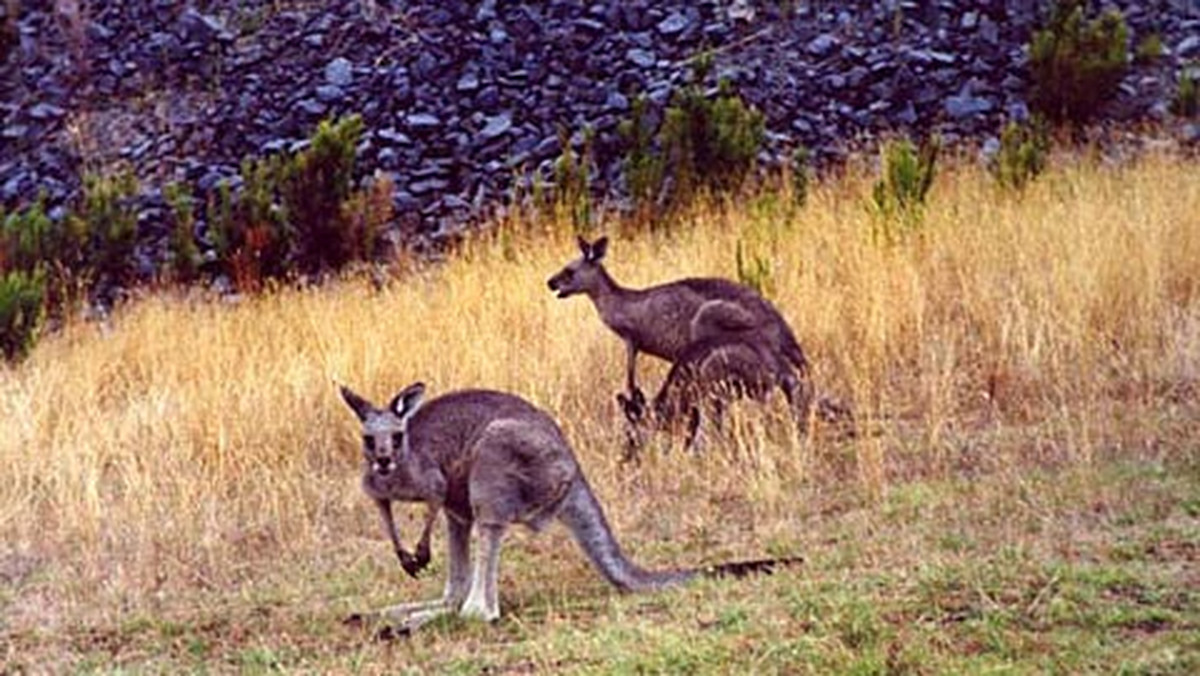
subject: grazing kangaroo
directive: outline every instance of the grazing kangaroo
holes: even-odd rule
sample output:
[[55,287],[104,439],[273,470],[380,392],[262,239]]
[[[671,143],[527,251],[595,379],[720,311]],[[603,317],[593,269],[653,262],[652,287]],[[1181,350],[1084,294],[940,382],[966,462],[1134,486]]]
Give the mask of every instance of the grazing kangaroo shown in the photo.
[[808,362],[792,331],[776,308],[751,288],[720,278],[688,278],[639,290],[621,287],[601,265],[608,246],[607,236],[592,242],[577,238],[581,255],[548,280],[548,287],[563,299],[583,292],[592,300],[603,322],[624,340],[627,354],[626,384],[629,394],[636,394],[636,356],[643,352],[677,363],[690,344],[708,339],[746,338],[783,357],[783,362],[794,367],[799,375],[786,384],[795,411],[802,424],[806,420],[811,400]]
[[[515,395],[485,390],[462,390],[443,395],[423,404],[424,384],[414,383],[397,394],[388,407],[380,409],[343,386],[340,393],[361,422],[365,461],[363,487],[378,504],[392,501],[425,502],[429,511],[424,531],[425,557],[401,554],[401,562],[412,560],[405,568],[423,566],[428,560],[427,536],[434,516],[443,509],[447,517],[449,571],[442,598],[430,602],[399,605],[381,610],[380,617],[399,623],[402,631],[411,631],[434,617],[455,612],[492,621],[499,617],[497,577],[501,539],[509,526],[519,523],[539,532],[555,518],[564,523],[597,570],[616,587],[629,591],[655,590],[688,581],[699,575],[743,575],[753,572],[771,572],[775,565],[793,563],[800,559],[761,560],[725,564],[703,569],[648,571],[631,562],[623,553],[560,428],[550,416]],[[403,551],[388,509],[380,508],[396,552]],[[470,536],[474,529],[479,550],[471,567]]]
[[790,398],[795,390],[795,373],[777,354],[762,344],[742,338],[708,338],[694,342],[683,351],[668,373],[648,410],[642,390],[635,390],[628,395],[619,392],[617,399],[630,425],[628,456],[634,456],[637,448],[643,445],[646,428],[674,428],[686,421],[688,433],[685,448],[695,451],[705,411],[719,428],[725,409],[731,401],[745,396],[762,402],[774,387],[778,387]]

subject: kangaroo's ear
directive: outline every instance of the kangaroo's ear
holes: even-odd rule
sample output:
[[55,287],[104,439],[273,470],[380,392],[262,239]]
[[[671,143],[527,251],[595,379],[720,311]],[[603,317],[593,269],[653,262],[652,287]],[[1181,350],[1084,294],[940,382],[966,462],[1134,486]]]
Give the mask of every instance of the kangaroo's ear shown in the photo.
[[591,244],[589,254],[586,256],[590,262],[598,262],[603,259],[606,253],[608,242],[607,236],[601,237]]
[[591,245],[581,236],[577,236],[577,244],[582,256],[586,260],[590,259],[591,255]]
[[390,410],[402,420],[406,419],[416,412],[422,402],[425,391],[425,386],[423,382],[416,382],[406,387],[395,396],[389,406]]
[[374,406],[369,402],[349,389],[347,386],[341,385],[340,390],[343,399],[361,421],[365,421],[368,415],[374,410]]

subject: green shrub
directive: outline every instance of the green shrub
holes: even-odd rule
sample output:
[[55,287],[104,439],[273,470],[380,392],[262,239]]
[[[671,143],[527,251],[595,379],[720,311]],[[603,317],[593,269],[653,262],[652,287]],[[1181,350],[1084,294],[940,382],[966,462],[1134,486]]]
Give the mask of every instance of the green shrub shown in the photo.
[[1035,32],[1030,45],[1030,64],[1032,83],[1031,103],[1034,109],[1054,122],[1084,122],[1101,108],[1102,104],[1113,97],[1127,68],[1128,54],[1127,42],[1128,30],[1122,15],[1116,10],[1108,10],[1095,20],[1084,17],[1085,0],[1059,0],[1053,8],[1047,26]]
[[1134,59],[1135,63],[1144,64],[1152,63],[1163,56],[1165,50],[1160,35],[1156,33],[1152,33],[1143,37],[1138,43],[1135,52]]
[[715,97],[710,99],[703,88],[712,66],[711,56],[704,55],[694,61],[692,81],[672,94],[671,102],[664,112],[663,121],[656,134],[657,151],[652,150],[644,118],[644,102],[635,101],[632,118],[622,125],[622,135],[627,145],[625,162],[630,193],[643,210],[670,184],[666,207],[686,204],[701,190],[719,194],[739,190],[751,172],[765,136],[764,116],[746,104],[725,79],[719,83]]
[[761,294],[769,297],[773,289],[772,282],[773,275],[770,260],[757,254],[748,254],[745,250],[743,240],[739,239],[736,245],[735,257],[736,257],[737,274],[739,282],[752,288]]
[[343,204],[343,216],[348,229],[348,239],[352,246],[352,258],[358,260],[369,260],[374,257],[385,229],[393,217],[393,203],[394,183],[387,174],[380,174],[365,188],[355,193]]
[[133,258],[137,237],[137,218],[136,209],[133,201],[138,189],[137,182],[132,172],[127,171],[114,175],[89,174],[85,176],[81,207],[75,217],[83,221],[78,227],[90,234],[90,267],[98,277],[103,277],[116,284],[126,284],[132,281]]
[[764,138],[764,118],[760,112],[746,105],[726,80],[720,81],[716,98],[710,100],[705,95],[703,84],[711,68],[711,57],[705,56],[695,60],[693,82],[675,92],[671,104],[665,112],[659,142],[666,156],[668,170],[676,184],[677,198],[687,200],[701,187],[720,193],[739,188],[751,170]]
[[654,132],[646,119],[646,98],[640,95],[635,97],[631,105],[631,117],[621,122],[618,129],[619,134],[627,148],[624,161],[624,173],[628,192],[633,201],[636,212],[635,216],[640,220],[651,219],[662,186],[664,171],[664,162],[662,156],[656,152],[653,146]]
[[296,259],[304,272],[311,273],[340,268],[351,260],[355,246],[346,225],[341,205],[351,195],[357,145],[363,129],[362,119],[355,114],[336,121],[326,120],[321,122],[308,148],[283,163],[280,179],[280,190],[285,219],[294,231]]
[[999,184],[1003,187],[1020,191],[1043,171],[1046,165],[1046,157],[1049,150],[1049,135],[1044,123],[1038,120],[1031,124],[1007,123],[1001,133],[999,150],[989,165],[989,169]]
[[555,218],[561,221],[569,220],[576,233],[584,233],[590,230],[592,225],[592,204],[590,192],[589,168],[594,132],[590,127],[583,130],[582,149],[577,153],[572,149],[570,132],[565,126],[560,126],[558,132],[560,155],[555,164],[555,188],[552,208]]
[[1178,116],[1188,118],[1196,117],[1200,109],[1200,92],[1198,92],[1198,78],[1195,71],[1185,68],[1179,75],[1176,91],[1170,106],[1171,112]]
[[890,141],[883,145],[881,151],[881,178],[874,184],[872,194],[873,205],[878,216],[875,220],[875,236],[888,244],[897,243],[904,231],[916,228],[922,220],[924,205],[936,173],[936,163],[940,148],[940,141],[934,137],[922,142],[919,148],[906,138]]
[[201,264],[202,258],[194,237],[195,215],[195,207],[193,198],[186,187],[178,183],[170,183],[164,187],[164,197],[170,209],[171,217],[171,232],[168,243],[168,251],[169,255],[168,268],[171,278],[179,282],[190,282],[196,278]]
[[806,147],[799,147],[792,154],[790,171],[791,181],[791,190],[794,204],[801,207],[806,204],[811,180],[810,153]]
[[11,270],[0,274],[0,352],[8,362],[18,361],[28,354],[36,342],[45,315],[45,281],[43,273]]

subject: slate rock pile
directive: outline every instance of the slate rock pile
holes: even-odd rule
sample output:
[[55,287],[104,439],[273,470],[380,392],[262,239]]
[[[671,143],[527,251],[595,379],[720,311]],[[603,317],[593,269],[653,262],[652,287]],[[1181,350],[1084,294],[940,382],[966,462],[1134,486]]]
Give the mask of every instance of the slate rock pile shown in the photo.
[[[780,163],[802,144],[820,164],[840,159],[848,141],[893,132],[937,130],[951,140],[994,136],[1003,120],[1027,116],[1026,44],[1044,5],[1036,0],[905,0],[785,3],[738,0],[546,0],[542,2],[335,0],[325,2],[136,0],[32,0],[23,2],[0,66],[0,202],[10,209],[44,193],[58,215],[78,190],[82,171],[130,165],[141,181],[144,236],[153,237],[162,219],[162,185],[181,180],[202,200],[222,181],[235,181],[242,157],[299,149],[323,117],[359,112],[367,130],[359,146],[360,170],[389,172],[395,180],[397,213],[416,224],[417,236],[438,237],[470,223],[507,199],[515,176],[548,169],[559,153],[558,128],[595,130],[593,189],[618,200],[622,194],[620,124],[639,92],[649,97],[651,118],[660,114],[674,88],[688,80],[691,59],[704,48],[716,51],[716,75],[730,78],[744,97],[767,115],[768,141],[761,160]],[[1200,57],[1200,2],[1192,0],[1111,3],[1124,11],[1134,41],[1156,32],[1167,50],[1161,59],[1133,67],[1105,114],[1116,119],[1164,117],[1180,64]]]

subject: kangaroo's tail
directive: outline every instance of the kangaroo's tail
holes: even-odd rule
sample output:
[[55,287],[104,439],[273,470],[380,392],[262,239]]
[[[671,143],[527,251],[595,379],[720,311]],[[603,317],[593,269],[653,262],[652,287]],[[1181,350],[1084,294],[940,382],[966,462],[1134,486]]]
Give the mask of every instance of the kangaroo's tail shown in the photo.
[[783,557],[779,558],[753,560],[725,563],[703,568],[699,572],[707,577],[731,577],[742,578],[754,574],[774,574],[776,567],[798,565],[805,560],[801,557]]
[[796,557],[753,560],[720,564],[698,569],[648,571],[628,559],[623,553],[608,524],[601,508],[585,478],[580,474],[564,501],[559,517],[563,521],[599,572],[614,585],[624,591],[650,591],[684,583],[698,577],[745,577],[752,574],[772,574],[776,567],[801,563],[803,559]]
[[580,475],[566,497],[559,516],[599,572],[614,585],[624,591],[641,591],[661,589],[688,581],[696,576],[697,572],[680,570],[648,571],[626,558],[614,536],[599,504],[585,478]]

